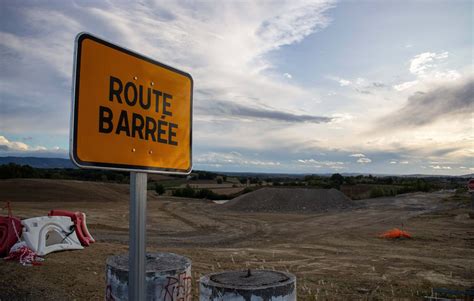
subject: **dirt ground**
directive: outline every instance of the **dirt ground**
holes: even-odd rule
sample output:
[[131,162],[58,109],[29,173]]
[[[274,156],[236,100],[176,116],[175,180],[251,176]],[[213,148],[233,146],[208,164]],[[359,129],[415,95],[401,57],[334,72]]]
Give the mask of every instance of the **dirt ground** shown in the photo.
[[[148,196],[147,238],[149,251],[169,251],[188,256],[192,261],[194,299],[197,299],[199,277],[206,273],[231,269],[262,268],[289,271],[297,276],[298,300],[395,299],[418,299],[431,294],[431,288],[465,289],[474,286],[474,219],[469,218],[467,208],[460,207],[458,203],[445,200],[452,194],[448,192],[406,194],[396,197],[356,201],[357,209],[313,214],[247,213],[230,211],[215,203],[203,200],[160,197],[150,190]],[[98,242],[82,251],[68,251],[49,254],[41,266],[24,267],[17,263],[0,261],[0,300],[103,300],[105,292],[105,260],[109,256],[126,252],[128,241],[128,185],[46,180],[1,180],[0,185],[0,201],[11,200],[15,215],[24,218],[45,215],[52,209],[80,210],[86,213],[89,229]],[[385,240],[377,237],[381,232],[402,226],[415,237],[410,240]],[[63,187],[55,190],[50,187]]]

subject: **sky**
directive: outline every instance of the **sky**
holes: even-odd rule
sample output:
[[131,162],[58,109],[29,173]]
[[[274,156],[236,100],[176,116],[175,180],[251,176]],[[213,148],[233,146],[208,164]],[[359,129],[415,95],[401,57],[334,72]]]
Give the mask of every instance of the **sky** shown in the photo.
[[194,78],[193,168],[206,170],[290,173],[347,173],[460,175],[474,173],[474,134],[473,1],[465,1],[136,1],[17,1],[0,1],[0,156],[68,157],[74,39],[79,32],[87,32],[190,73]]

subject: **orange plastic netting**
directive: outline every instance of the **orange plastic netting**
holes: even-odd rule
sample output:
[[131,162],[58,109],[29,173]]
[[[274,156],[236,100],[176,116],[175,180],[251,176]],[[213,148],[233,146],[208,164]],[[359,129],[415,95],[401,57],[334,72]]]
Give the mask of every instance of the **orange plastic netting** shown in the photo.
[[394,229],[387,231],[380,235],[378,236],[381,238],[412,238],[412,237],[408,232],[400,230],[401,229],[395,228]]

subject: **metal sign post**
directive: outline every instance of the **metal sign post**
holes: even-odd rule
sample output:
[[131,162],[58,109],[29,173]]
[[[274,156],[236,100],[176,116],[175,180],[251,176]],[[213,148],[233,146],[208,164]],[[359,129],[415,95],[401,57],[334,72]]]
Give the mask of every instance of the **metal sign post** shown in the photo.
[[129,264],[129,300],[141,301],[146,299],[146,221],[147,173],[178,174],[186,175],[192,171],[192,114],[193,80],[191,75],[150,58],[87,33],[79,33],[76,38],[75,45],[71,117],[70,158],[79,168],[105,169],[130,172]]
[[146,283],[145,279],[146,271],[146,213],[147,191],[147,173],[130,172],[130,206],[129,229],[129,300],[146,300]]

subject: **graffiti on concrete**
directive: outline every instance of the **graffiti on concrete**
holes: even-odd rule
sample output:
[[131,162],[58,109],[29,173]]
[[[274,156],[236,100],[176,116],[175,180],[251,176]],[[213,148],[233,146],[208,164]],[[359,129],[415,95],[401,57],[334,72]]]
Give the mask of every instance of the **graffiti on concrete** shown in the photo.
[[115,301],[115,299],[112,293],[112,289],[110,284],[108,284],[106,288],[106,293],[105,300],[108,301]]
[[192,301],[192,296],[191,287],[192,277],[188,276],[186,272],[183,272],[176,276],[167,276],[167,280],[162,293],[164,295],[162,300],[167,301]]

